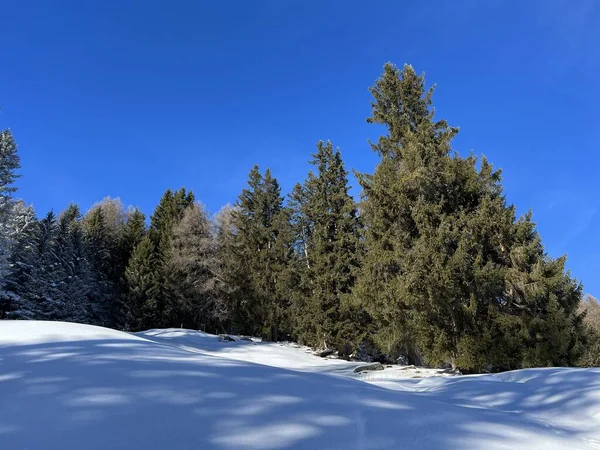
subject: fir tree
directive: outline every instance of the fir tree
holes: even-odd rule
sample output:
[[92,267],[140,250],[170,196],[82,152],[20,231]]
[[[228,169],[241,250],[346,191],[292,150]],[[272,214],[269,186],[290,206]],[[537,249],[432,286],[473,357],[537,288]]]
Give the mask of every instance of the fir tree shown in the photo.
[[132,255],[125,273],[128,289],[127,299],[129,315],[128,320],[129,327],[135,330],[141,330],[155,327],[161,320],[162,318],[158,316],[159,312],[158,305],[160,301],[160,296],[162,291],[158,274],[156,269],[157,263],[157,254],[154,242],[147,234],[135,248]]
[[302,340],[316,346],[326,347],[330,344],[340,345],[350,336],[357,333],[358,324],[346,324],[355,330],[348,330],[350,335],[341,336],[342,327],[349,318],[347,312],[349,306],[346,300],[352,289],[358,265],[359,249],[359,226],[356,206],[348,191],[347,173],[344,167],[339,150],[335,150],[330,142],[319,142],[311,164],[317,167],[317,173],[310,172],[304,186],[297,186],[294,190],[290,202],[294,209],[295,224],[299,237],[305,280],[303,286],[307,286],[307,299],[295,314],[298,325],[297,331]]
[[413,360],[436,364],[447,362],[467,370],[495,369],[572,362],[579,351],[580,321],[575,314],[581,288],[564,270],[564,261],[550,259],[544,252],[534,227],[527,216],[516,222],[514,208],[507,205],[502,192],[500,174],[483,158],[478,171],[475,157],[462,158],[451,154],[451,140],[457,132],[443,121],[434,121],[431,105],[431,90],[425,91],[423,77],[417,77],[409,65],[402,72],[387,64],[372,90],[374,97],[372,122],[386,124],[388,131],[373,147],[382,158],[373,175],[360,177],[364,188],[363,208],[366,227],[363,271],[355,289],[355,297],[371,313],[377,329],[376,337],[383,350],[391,357],[406,352]]
[[146,228],[145,215],[138,209],[131,209],[127,214],[126,222],[122,231],[120,241],[118,244],[120,260],[120,266],[124,268],[119,283],[119,302],[121,311],[121,315],[117,321],[120,326],[128,329],[135,328],[139,324],[141,315],[140,311],[136,303],[129,303],[132,298],[129,291],[130,285],[127,275],[127,271],[135,249],[139,245],[146,235]]
[[225,240],[227,245],[222,251],[225,267],[225,278],[232,291],[230,295],[233,322],[238,331],[248,333],[258,333],[268,340],[277,340],[283,328],[289,328],[286,313],[290,301],[288,264],[293,255],[292,235],[289,218],[289,211],[283,207],[283,200],[278,182],[267,168],[263,177],[257,165],[249,173],[248,187],[240,194],[236,207],[232,212],[231,229],[234,233]]
[[[136,247],[130,259],[126,272],[127,288],[129,292],[127,302],[135,327],[160,327],[181,325],[174,322],[174,311],[170,310],[168,305],[176,305],[179,294],[178,288],[173,289],[173,284],[167,285],[167,271],[166,266],[171,257],[171,243],[174,228],[181,220],[187,207],[194,203],[194,194],[183,189],[174,192],[167,190],[161,199],[152,216],[149,231]],[[138,229],[140,217],[136,218]]]
[[17,307],[15,303],[19,300],[14,291],[16,286],[9,287],[11,280],[15,278],[16,274],[19,270],[16,262],[20,260],[26,252],[30,251],[34,234],[37,228],[37,223],[34,211],[32,207],[27,205],[22,201],[13,201],[11,208],[5,218],[6,222],[0,223],[1,232],[0,253],[0,319],[5,317],[7,312]]
[[19,238],[19,219],[15,217],[18,207],[12,199],[12,194],[17,190],[13,185],[15,179],[19,176],[16,172],[20,167],[20,159],[17,153],[17,147],[10,130],[0,131],[0,318],[9,307],[11,295],[6,290],[5,281],[11,269],[9,261],[11,257],[15,243]]
[[6,214],[6,209],[10,208],[11,198],[16,189],[13,185],[14,181],[20,176],[16,172],[20,167],[20,159],[17,152],[17,147],[10,130],[0,131],[0,221],[2,221],[2,215]]
[[78,205],[72,204],[59,216],[57,224],[56,248],[54,252],[57,266],[55,272],[61,300],[65,307],[65,313],[63,320],[75,322],[87,322],[91,319],[89,297],[92,291],[92,276],[85,253],[80,211]]
[[10,318],[48,320],[66,320],[66,308],[59,284],[64,277],[57,253],[58,228],[56,216],[50,211],[37,225],[32,237],[30,245],[23,245],[20,252],[16,252],[13,258],[14,269],[8,278],[7,285],[9,291],[13,293],[15,300],[11,311],[6,316]]
[[122,264],[125,266],[129,260],[135,248],[141,241],[144,237],[146,233],[146,228],[145,215],[138,209],[136,208],[129,211],[124,226],[119,245],[121,253]]
[[94,323],[106,326],[114,326],[118,320],[119,306],[118,297],[119,299],[118,281],[120,274],[119,259],[116,236],[109,231],[105,217],[104,208],[100,206],[92,208],[85,217],[85,233],[86,255],[93,273],[93,281],[94,287],[92,292],[93,318]]

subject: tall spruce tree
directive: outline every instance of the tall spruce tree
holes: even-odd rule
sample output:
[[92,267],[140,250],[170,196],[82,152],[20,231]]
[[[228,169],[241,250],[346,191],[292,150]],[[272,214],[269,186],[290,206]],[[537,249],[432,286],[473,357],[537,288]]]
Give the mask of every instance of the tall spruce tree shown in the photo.
[[93,273],[93,279],[94,287],[92,295],[93,313],[93,322],[100,325],[111,326],[116,326],[119,305],[118,300],[119,296],[118,285],[119,268],[117,266],[120,262],[118,257],[116,237],[110,232],[105,215],[105,210],[101,205],[91,209],[85,217],[85,231],[86,255]]
[[7,288],[14,295],[14,300],[11,310],[7,314],[7,318],[22,319],[53,320],[67,320],[66,307],[60,288],[60,283],[65,277],[58,259],[57,250],[58,229],[56,216],[50,211],[35,227],[30,243],[20,247],[20,251],[15,253],[13,257],[14,269],[7,279]]
[[545,253],[529,217],[516,221],[514,207],[508,206],[502,193],[500,174],[484,158],[477,170],[475,157],[462,158],[451,152],[451,141],[457,130],[440,121],[434,121],[431,105],[432,90],[425,90],[423,76],[417,76],[410,65],[401,71],[388,63],[371,91],[374,98],[371,122],[386,125],[388,132],[372,147],[382,157],[373,175],[358,176],[364,189],[362,206],[366,229],[363,269],[355,290],[355,297],[370,313],[376,325],[376,340],[389,356],[405,353],[414,360],[434,364],[446,362],[467,370],[498,369],[551,364],[555,361],[571,363],[578,351],[580,322],[575,313],[581,288],[564,270],[564,261],[551,259]]
[[12,195],[17,189],[13,186],[14,182],[19,176],[16,171],[20,168],[20,159],[17,152],[17,146],[10,130],[4,130],[0,132],[0,220],[2,220],[2,216],[6,213],[5,209],[10,208]]
[[14,181],[18,176],[17,171],[20,167],[20,159],[17,152],[17,147],[10,130],[0,131],[0,305],[0,318],[9,306],[10,296],[5,289],[5,279],[8,275],[10,270],[10,260],[15,241],[18,237],[18,228],[15,227],[14,214],[14,203],[12,196],[16,189],[13,185]]
[[27,205],[22,201],[14,201],[9,213],[5,218],[6,221],[0,224],[1,230],[1,241],[0,245],[2,250],[0,257],[0,319],[6,317],[6,313],[17,307],[16,302],[19,300],[15,293],[15,285],[11,286],[11,280],[14,280],[16,275],[20,269],[17,264],[32,247],[34,234],[38,226],[33,208]]
[[127,327],[136,330],[143,330],[159,326],[158,324],[162,319],[159,315],[159,305],[161,301],[161,282],[157,268],[158,263],[156,247],[150,235],[146,234],[134,250],[129,261],[125,274],[128,288],[127,295],[128,314]]
[[233,323],[238,332],[261,334],[265,340],[277,340],[282,332],[289,332],[290,327],[286,313],[290,300],[291,274],[288,269],[293,253],[293,237],[290,224],[289,210],[284,207],[279,185],[268,168],[263,176],[256,165],[249,174],[248,187],[240,194],[236,208],[232,210],[230,231],[233,233],[228,237],[221,236],[221,241],[226,243],[226,247],[221,250],[225,268],[224,275],[226,281],[231,287],[230,298]]
[[118,321],[119,326],[126,329],[132,329],[137,327],[140,321],[141,313],[135,302],[131,301],[132,297],[129,291],[130,287],[127,270],[133,255],[134,251],[144,238],[146,234],[146,228],[145,215],[138,208],[127,211],[126,221],[118,244],[120,261],[120,266],[123,267],[123,273],[119,281],[120,291],[119,301],[121,308],[121,314]]
[[128,289],[128,303],[135,327],[140,328],[174,326],[180,326],[174,320],[175,314],[167,309],[167,305],[174,305],[179,294],[173,284],[166,285],[166,265],[171,256],[171,244],[174,228],[181,220],[187,207],[194,203],[194,195],[183,188],[174,192],[168,189],[162,197],[152,216],[149,231],[136,247],[133,252],[126,270],[126,277]]
[[90,296],[93,290],[92,276],[84,246],[84,238],[82,229],[80,209],[76,204],[72,204],[60,214],[57,223],[56,247],[54,252],[56,259],[56,265],[57,285],[60,292],[60,299],[65,308],[63,320],[75,322],[88,322],[92,319],[91,314]]
[[325,347],[332,345],[340,347],[358,331],[358,324],[347,323],[351,317],[347,298],[351,292],[359,262],[359,224],[355,202],[349,194],[347,175],[339,150],[335,150],[330,142],[324,143],[320,141],[311,162],[317,169],[316,173],[310,172],[303,186],[296,186],[290,199],[290,204],[294,210],[293,216],[300,249],[299,253],[304,281],[302,285],[306,291],[306,299],[299,301],[294,314],[296,321],[296,331],[301,340],[311,345]]
[[15,272],[19,269],[15,266],[15,262],[19,257],[15,253],[21,254],[29,244],[36,225],[35,215],[32,207],[26,205],[23,201],[12,198],[17,188],[13,184],[20,175],[16,172],[20,167],[20,159],[17,152],[17,146],[10,130],[2,130],[0,134],[0,318],[4,317],[9,310],[16,308],[18,299],[15,294],[15,287],[9,288],[10,280],[15,278]]
[[144,237],[146,233],[146,227],[145,216],[141,210],[134,208],[127,212],[126,222],[125,223],[120,238],[119,245],[121,261],[121,265],[125,268],[135,248],[141,241]]

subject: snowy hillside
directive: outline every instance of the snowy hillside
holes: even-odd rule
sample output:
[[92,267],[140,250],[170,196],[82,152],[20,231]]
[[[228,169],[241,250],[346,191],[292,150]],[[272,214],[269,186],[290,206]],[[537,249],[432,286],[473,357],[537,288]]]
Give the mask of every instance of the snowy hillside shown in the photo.
[[532,369],[491,376],[450,377],[436,371],[395,367],[366,374],[354,374],[356,363],[318,358],[307,349],[289,344],[262,343],[249,341],[219,342],[215,336],[184,330],[152,330],[134,335],[97,327],[65,323],[0,321],[0,449],[201,449],[206,448],[229,449],[324,448],[333,449],[422,448],[501,449],[577,449],[600,448],[600,369]]

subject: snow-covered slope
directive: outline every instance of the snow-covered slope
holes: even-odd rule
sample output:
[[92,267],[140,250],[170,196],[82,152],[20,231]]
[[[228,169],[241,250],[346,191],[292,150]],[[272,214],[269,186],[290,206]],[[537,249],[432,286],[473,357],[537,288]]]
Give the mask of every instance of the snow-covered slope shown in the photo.
[[311,449],[442,448],[481,449],[575,449],[600,448],[600,370],[542,369],[520,371],[494,376],[415,378],[411,376],[436,375],[432,371],[416,373],[398,368],[386,369],[364,380],[352,373],[356,364],[319,358],[297,346],[249,342],[221,343],[213,336],[185,330],[153,330],[135,335],[90,326],[62,323],[0,321],[0,449],[202,449],[206,448],[243,449],[302,448]]

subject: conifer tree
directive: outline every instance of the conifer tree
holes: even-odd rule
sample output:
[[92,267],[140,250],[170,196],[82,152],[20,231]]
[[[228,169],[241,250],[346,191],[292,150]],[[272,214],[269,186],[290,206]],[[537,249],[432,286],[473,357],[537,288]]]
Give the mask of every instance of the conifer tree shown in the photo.
[[462,158],[451,154],[451,140],[457,131],[442,121],[434,121],[431,105],[432,90],[425,91],[423,77],[416,75],[409,65],[401,72],[389,63],[371,91],[374,97],[372,122],[386,125],[388,132],[372,148],[382,156],[373,176],[359,176],[363,187],[363,209],[366,228],[363,269],[354,294],[370,313],[376,325],[376,340],[390,357],[406,352],[414,361],[435,364],[447,362],[466,370],[495,369],[572,362],[579,350],[580,321],[575,314],[581,288],[564,270],[564,261],[551,259],[545,254],[529,217],[516,221],[514,207],[506,205],[502,191],[500,174],[484,158],[477,170],[475,157]]
[[85,252],[80,210],[77,205],[72,204],[58,217],[55,254],[56,260],[56,268],[55,273],[57,285],[60,292],[60,299],[65,307],[64,320],[75,322],[89,322],[91,319],[90,315],[91,311],[89,299],[93,288],[92,283],[92,275]]
[[119,305],[118,299],[119,295],[118,287],[119,267],[120,260],[118,256],[116,237],[108,229],[103,206],[91,208],[86,216],[85,223],[86,254],[93,273],[93,281],[94,285],[92,302],[93,306],[93,322],[106,326],[115,326],[118,319]]
[[14,182],[19,176],[16,171],[20,168],[20,159],[17,152],[17,147],[12,134],[10,130],[0,131],[0,221],[3,221],[2,216],[6,213],[6,209],[10,207],[12,195],[17,189],[13,186]]
[[139,244],[135,247],[125,273],[128,289],[127,297],[128,311],[128,327],[134,330],[142,330],[156,327],[162,319],[159,315],[159,310],[158,306],[162,290],[159,275],[156,269],[158,263],[156,247],[150,235],[146,234]]
[[160,281],[161,294],[154,305],[157,309],[155,313],[158,323],[154,326],[176,326],[181,325],[173,321],[173,315],[168,313],[168,305],[174,305],[178,296],[177,287],[173,290],[173,284],[167,286],[166,277],[166,266],[171,256],[171,244],[174,228],[181,220],[187,207],[193,204],[195,200],[194,194],[183,189],[173,192],[168,189],[162,197],[151,218],[150,231],[149,235],[153,239],[156,253],[156,279]]
[[127,271],[134,251],[144,238],[146,234],[146,230],[145,215],[138,209],[132,209],[128,211],[119,244],[118,242],[120,265],[123,269],[119,282],[119,289],[120,293],[119,297],[120,311],[120,315],[117,322],[119,326],[128,329],[135,328],[139,322],[140,312],[135,303],[129,302],[132,298],[129,291],[130,287],[128,280]]
[[16,171],[20,168],[20,159],[17,153],[17,147],[10,130],[0,131],[0,306],[0,318],[9,307],[11,295],[6,292],[5,279],[8,275],[10,270],[10,260],[15,241],[19,239],[19,232],[18,219],[15,221],[15,203],[12,198],[12,195],[16,190],[13,184],[18,175]]
[[286,313],[290,300],[290,282],[289,262],[293,255],[293,237],[290,225],[289,211],[283,207],[283,200],[278,182],[267,168],[263,177],[257,165],[249,173],[248,187],[240,194],[236,207],[232,212],[230,231],[234,230],[232,235],[225,239],[227,245],[222,251],[225,267],[225,278],[232,291],[230,295],[232,319],[237,331],[252,334],[260,333],[266,340],[277,340],[281,332],[289,328]]
[[131,311],[132,318],[135,327],[154,327],[177,326],[181,325],[173,321],[173,311],[166,311],[167,305],[174,305],[179,294],[172,284],[167,287],[166,278],[166,265],[171,257],[171,243],[174,228],[182,218],[186,208],[194,203],[194,195],[183,188],[174,192],[168,189],[162,197],[151,218],[150,229],[133,251],[126,273],[127,287],[129,291],[127,303]]
[[13,294],[15,299],[11,311],[7,313],[8,318],[48,320],[66,320],[66,308],[59,286],[60,281],[64,276],[59,265],[56,252],[57,246],[58,230],[56,216],[50,211],[36,226],[31,240],[31,244],[22,246],[21,251],[15,254],[13,260],[14,268],[7,280],[7,287]]
[[146,228],[145,215],[139,209],[135,208],[127,212],[127,217],[121,235],[119,246],[121,253],[122,266],[126,266],[135,248],[141,241],[144,237],[146,233]]
[[234,224],[234,212],[237,207],[227,204],[216,214],[213,221],[215,230],[216,262],[217,260],[216,274],[217,282],[215,286],[220,312],[220,322],[226,324],[226,329],[239,325],[239,318],[234,317],[239,311],[235,308],[237,299],[240,298],[239,290],[247,284],[237,279],[245,273],[241,270],[242,263],[236,256],[237,252],[238,240],[236,236],[238,232]]
[[11,289],[9,285],[19,268],[16,264],[31,247],[33,236],[37,227],[37,223],[34,211],[32,207],[27,205],[22,201],[13,201],[11,208],[5,218],[6,222],[0,223],[1,230],[0,255],[0,319],[5,317],[7,312],[13,309],[16,305],[17,298],[14,291],[15,286]]
[[[330,142],[319,142],[311,164],[317,167],[317,173],[310,172],[304,186],[296,186],[289,202],[294,209],[295,224],[301,248],[300,254],[305,281],[302,285],[307,288],[307,298],[294,314],[297,320],[297,331],[302,340],[316,346],[326,347],[330,344],[341,345],[344,340],[340,333],[345,321],[349,319],[347,297],[351,292],[358,266],[359,248],[359,226],[356,206],[349,192],[347,173],[344,167],[339,150],[335,150]],[[350,333],[357,333],[357,323],[353,327]]]

